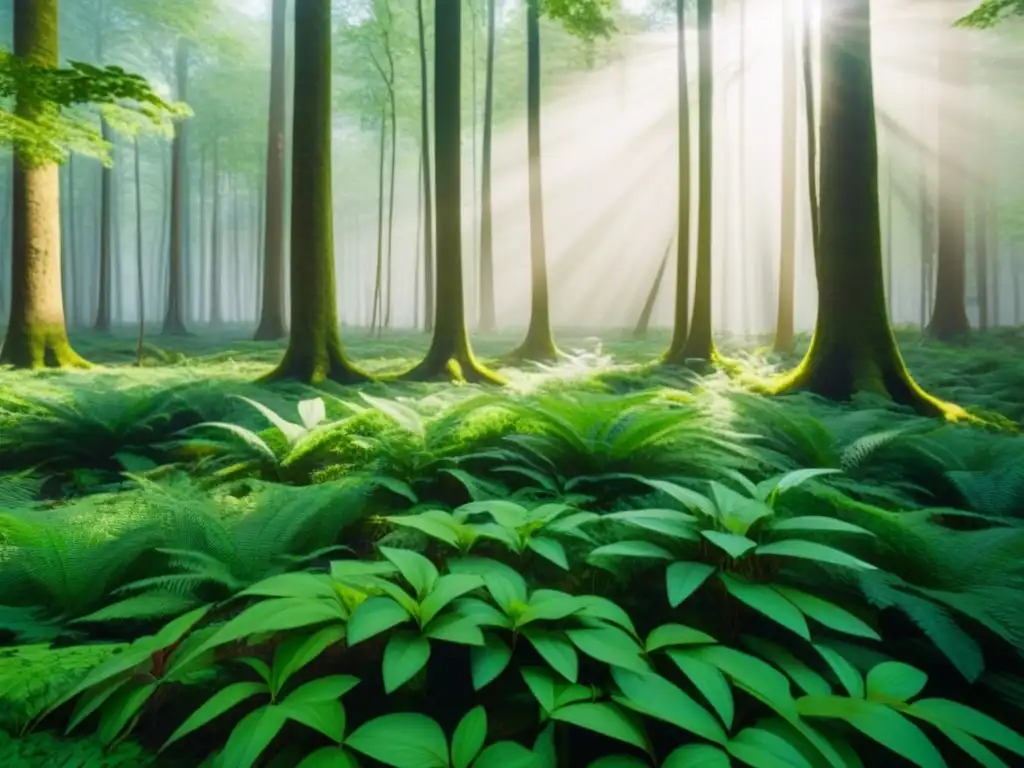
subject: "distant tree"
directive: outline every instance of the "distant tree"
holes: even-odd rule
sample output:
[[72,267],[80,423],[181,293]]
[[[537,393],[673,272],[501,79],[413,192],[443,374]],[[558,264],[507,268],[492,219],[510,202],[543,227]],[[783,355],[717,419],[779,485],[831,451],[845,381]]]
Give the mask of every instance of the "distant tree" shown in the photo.
[[795,20],[793,10],[793,0],[781,0],[782,12],[782,126],[780,209],[780,264],[774,351],[781,353],[791,353],[795,344],[794,325],[796,257],[796,210],[797,132],[796,128],[798,111],[797,92],[797,76]]
[[482,148],[480,259],[479,292],[479,329],[483,332],[495,331],[496,323],[493,266],[492,158],[494,102],[494,74],[497,32],[496,28],[497,0],[487,0],[487,37],[485,67],[484,106]]

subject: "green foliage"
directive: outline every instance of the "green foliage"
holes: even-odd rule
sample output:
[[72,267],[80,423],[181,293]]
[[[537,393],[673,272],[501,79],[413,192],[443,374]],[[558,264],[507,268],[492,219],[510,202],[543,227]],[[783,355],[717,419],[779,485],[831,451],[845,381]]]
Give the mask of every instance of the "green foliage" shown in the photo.
[[982,29],[987,29],[995,26],[1001,21],[1011,16],[1024,16],[1024,0],[984,0],[981,4],[969,14],[958,20],[957,25]]
[[615,22],[611,15],[614,7],[612,0],[539,0],[541,13],[559,22],[572,34],[584,40],[592,40],[598,37],[609,37],[616,29]]

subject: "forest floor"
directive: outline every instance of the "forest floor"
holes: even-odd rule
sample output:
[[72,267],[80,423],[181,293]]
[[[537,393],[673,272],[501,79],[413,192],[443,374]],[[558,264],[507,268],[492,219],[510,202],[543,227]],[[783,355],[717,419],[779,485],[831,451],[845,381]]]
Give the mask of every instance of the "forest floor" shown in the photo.
[[[143,367],[136,367],[134,335],[73,334],[75,348],[99,367],[86,371],[24,373],[0,370],[0,620],[0,766],[50,766],[54,754],[69,755],[66,766],[129,766],[150,764],[152,756],[131,739],[104,758],[96,737],[64,742],[45,730],[14,740],[41,716],[91,665],[155,626],[154,621],[227,596],[281,569],[282,557],[296,564],[343,542],[361,552],[363,538],[337,534],[354,521],[337,511],[318,517],[315,489],[358,475],[389,497],[374,501],[376,516],[417,503],[453,506],[480,498],[519,498],[536,491],[589,508],[618,509],[617,481],[634,475],[707,478],[741,474],[756,480],[803,467],[844,472],[844,494],[890,509],[953,508],[988,517],[1024,518],[1024,345],[1024,329],[1004,329],[976,336],[964,347],[924,343],[913,330],[897,334],[911,374],[930,392],[985,417],[990,428],[941,424],[865,396],[847,404],[826,403],[805,395],[774,399],[750,396],[722,374],[700,377],[651,366],[668,344],[668,334],[656,331],[639,341],[624,333],[559,332],[558,340],[568,359],[554,366],[499,370],[511,381],[507,389],[379,382],[356,388],[253,383],[280,359],[284,344],[250,342],[241,329],[146,342]],[[427,349],[425,334],[390,333],[378,338],[350,330],[342,336],[348,354],[363,370],[386,377],[412,366]],[[164,550],[223,533],[226,549],[206,548],[221,561],[216,575],[172,556],[154,566],[152,538],[129,539],[159,518]],[[171,602],[147,613],[117,613],[127,585],[176,573],[197,577],[186,588],[165,590]],[[722,341],[721,349],[756,377],[766,377],[796,362],[767,355],[767,339]],[[473,338],[478,356],[495,361],[518,340],[508,334]],[[659,402],[690,413],[675,437],[658,424]],[[489,394],[509,412],[485,418],[464,404]],[[136,729],[135,737],[150,750],[169,734],[159,726]],[[274,540],[243,541],[247,520]],[[282,527],[280,509],[296,515],[302,531]],[[489,452],[505,465],[479,469]]]

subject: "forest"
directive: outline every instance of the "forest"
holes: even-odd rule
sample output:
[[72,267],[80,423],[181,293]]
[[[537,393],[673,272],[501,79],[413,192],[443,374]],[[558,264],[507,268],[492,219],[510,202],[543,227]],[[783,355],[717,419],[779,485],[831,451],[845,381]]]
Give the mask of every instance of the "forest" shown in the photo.
[[1024,767],[1024,152],[1024,0],[0,0],[0,767],[19,768],[857,768]]

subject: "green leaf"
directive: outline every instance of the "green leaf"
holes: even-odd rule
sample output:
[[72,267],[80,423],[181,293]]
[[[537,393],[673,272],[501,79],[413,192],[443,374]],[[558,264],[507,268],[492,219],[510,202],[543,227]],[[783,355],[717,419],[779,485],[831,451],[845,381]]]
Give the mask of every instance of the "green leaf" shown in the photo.
[[827,695],[833,692],[829,682],[817,672],[791,653],[785,648],[772,642],[749,636],[743,636],[743,642],[759,656],[770,662],[781,670],[805,692],[812,695]]
[[437,569],[430,560],[416,552],[409,550],[386,547],[379,547],[381,554],[398,568],[403,577],[414,589],[421,600],[432,590],[439,577]]
[[814,644],[814,647],[833,671],[839,681],[847,691],[852,698],[859,699],[863,698],[865,694],[865,685],[864,680],[859,671],[834,649],[824,644]]
[[814,768],[797,748],[772,732],[756,728],[746,728],[736,735],[726,746],[727,752],[753,768]]
[[450,514],[441,510],[429,510],[422,513],[413,515],[398,515],[388,516],[383,518],[393,525],[414,529],[434,539],[447,544],[454,548],[459,548],[461,544],[457,528],[458,524]]
[[1024,737],[1003,725],[994,719],[976,710],[959,703],[939,698],[916,700],[903,710],[908,714],[926,721],[944,731],[959,730],[979,739],[992,743],[1024,758]]
[[467,713],[460,721],[453,735],[451,750],[451,755],[453,768],[468,768],[480,752],[485,742],[487,733],[487,715],[485,709],[481,706],[476,706]]
[[323,421],[326,419],[326,410],[324,402],[322,398],[317,397],[300,401],[297,405],[297,409],[303,426],[308,430],[312,430]]
[[468,557],[448,562],[449,570],[453,573],[476,574],[484,579],[485,585],[496,603],[507,612],[512,603],[518,602],[525,603],[528,598],[528,590],[525,580],[518,572],[501,562],[489,558]]
[[605,557],[659,559],[672,560],[674,556],[662,547],[654,543],[640,540],[625,540],[595,548],[588,556],[588,561],[597,558]]
[[309,681],[293,691],[285,697],[282,703],[298,705],[299,704],[315,704],[323,702],[336,701],[340,699],[361,681],[352,675],[331,675]]
[[280,731],[286,722],[286,716],[281,708],[273,706],[264,706],[246,715],[231,732],[220,756],[219,765],[225,768],[251,768],[263,752]]
[[473,502],[460,506],[455,511],[454,516],[459,522],[464,521],[472,515],[486,513],[501,527],[514,530],[528,524],[530,516],[528,510],[520,504],[505,500],[492,499],[484,501]]
[[549,669],[527,668],[521,668],[520,673],[534,697],[538,702],[544,711],[549,713],[556,708],[556,682]]
[[696,522],[696,518],[680,511],[667,509],[641,509],[604,514],[601,519],[620,522],[647,530],[676,539],[693,541],[697,540],[697,534],[692,525]]
[[605,627],[601,628],[571,629],[565,632],[574,645],[585,654],[597,660],[616,667],[620,667],[642,673],[649,673],[649,667],[642,657],[642,649],[630,635],[615,627]]
[[487,632],[484,636],[484,645],[471,648],[470,653],[471,674],[475,691],[479,691],[499,676],[509,664],[512,655],[512,651],[502,638]]
[[716,639],[701,631],[679,624],[670,623],[657,627],[651,631],[646,640],[645,649],[647,653],[651,653],[662,648],[674,646],[682,646],[718,643]]
[[712,706],[728,729],[732,728],[734,713],[734,702],[730,686],[723,673],[716,667],[698,658],[679,651],[669,650],[667,655],[679,668]]
[[744,536],[733,533],[728,533],[711,530],[705,530],[701,532],[703,536],[713,544],[727,553],[732,558],[737,559],[741,557],[746,553],[757,546],[756,542]]
[[875,570],[876,567],[837,549],[814,542],[797,539],[787,539],[759,546],[754,553],[760,556],[770,556],[789,557],[817,561],[839,566],[865,570]]
[[610,755],[598,759],[590,763],[587,768],[649,768],[649,762],[634,756],[624,755]]
[[939,752],[919,728],[896,711],[878,702],[835,696],[812,697],[807,696],[797,700],[797,708],[801,715],[807,717],[821,717],[841,719],[865,735],[921,768],[946,768],[946,764]]
[[734,649],[719,645],[710,645],[673,652],[692,655],[717,667],[733,680],[733,684],[743,688],[758,698],[786,719],[795,716],[795,706],[788,679],[775,668],[758,658]]
[[345,637],[345,627],[341,625],[327,626],[313,634],[289,637],[276,648],[274,656],[270,681],[275,694],[281,691],[291,676],[315,659],[330,646],[340,642]]
[[676,608],[691,595],[715,572],[715,568],[707,564],[696,562],[675,562],[666,569],[666,576],[668,599],[671,607]]
[[382,716],[363,724],[350,735],[345,742],[348,747],[384,764],[398,768],[449,768],[447,739],[441,728],[433,719],[417,713],[394,713]]
[[100,739],[105,745],[110,745],[129,725],[158,688],[158,683],[153,682],[131,687],[119,688],[113,696],[106,702],[101,711],[97,732]]
[[649,752],[647,737],[642,726],[621,709],[612,703],[601,702],[599,703],[578,703],[559,708],[550,714],[552,719],[571,724],[637,747],[645,752]]
[[378,596],[369,598],[359,605],[350,618],[348,625],[348,643],[349,647],[375,636],[410,619],[410,614],[400,605],[389,597]]
[[553,538],[545,537],[530,538],[527,547],[545,559],[565,570],[569,570],[569,565],[566,553],[562,544]]
[[927,674],[909,665],[899,662],[890,661],[880,663],[868,671],[866,678],[866,698],[886,703],[893,701],[900,702],[905,702],[921,693],[928,681]]
[[767,481],[770,485],[765,486],[766,488],[770,487],[771,491],[777,495],[796,487],[814,478],[826,475],[840,473],[842,470],[831,468],[805,468],[803,469],[794,470]]
[[479,617],[472,615],[463,615],[456,612],[450,612],[437,617],[423,630],[422,634],[425,638],[472,646],[480,646],[484,644],[484,637],[480,627]]
[[161,753],[171,744],[200,727],[205,725],[217,717],[249,698],[264,693],[269,694],[269,688],[262,683],[246,682],[239,682],[227,686],[218,691],[188,717],[165,742],[160,749]]
[[407,632],[398,632],[390,637],[384,652],[382,668],[385,692],[389,694],[395,691],[418,673],[428,662],[431,650],[429,640],[418,634]]
[[522,633],[530,642],[541,657],[557,672],[570,682],[577,683],[579,660],[575,647],[566,638],[564,634],[540,630],[527,629]]
[[950,729],[944,729],[943,734],[984,768],[1009,768],[1009,766],[984,745],[973,737],[961,731]]
[[227,622],[196,651],[196,655],[212,649],[256,634],[269,633],[302,628],[330,622],[340,622],[344,618],[337,603],[301,598],[277,598],[262,601],[248,608]]
[[447,574],[438,578],[428,594],[423,600],[420,606],[420,617],[421,625],[424,626],[452,601],[474,590],[484,586],[484,582],[481,577],[469,574]]
[[718,513],[714,503],[707,497],[688,488],[666,481],[638,477],[636,479],[655,489],[660,491],[680,502],[684,506],[692,511],[698,512],[712,519],[717,519]]
[[520,744],[510,741],[501,741],[488,746],[472,764],[472,768],[543,768],[544,764],[540,756]]
[[780,585],[773,587],[808,617],[833,630],[854,636],[863,637],[875,640],[882,640],[879,634],[863,621],[851,613],[832,603],[802,591]]
[[557,763],[557,756],[555,742],[555,722],[549,721],[537,736],[533,745],[532,750],[539,760],[541,768],[558,768]]
[[265,405],[254,400],[243,396],[235,396],[257,410],[275,427],[282,433],[290,445],[294,445],[303,439],[309,431],[306,428],[288,421],[281,417]]
[[306,598],[313,599],[318,598],[330,600],[337,599],[330,579],[327,575],[299,572],[279,574],[265,579],[238,593],[235,597],[252,596],[279,598]]
[[426,434],[425,424],[419,413],[410,407],[396,401],[371,396],[360,391],[360,396],[370,405],[394,421],[402,429],[419,438],[425,438]]
[[638,674],[631,671],[613,667],[611,671],[613,679],[626,698],[643,713],[714,742],[723,744],[727,738],[726,733],[715,718],[681,689],[661,676],[652,673]]
[[598,619],[617,626],[625,630],[633,636],[639,638],[636,630],[628,614],[617,604],[606,598],[595,595],[582,595],[577,598],[578,603],[584,608],[576,614],[579,618]]
[[837,533],[845,533],[874,536],[872,532],[862,527],[832,517],[808,515],[774,521],[770,527],[772,531],[789,531]]
[[311,703],[281,703],[280,708],[287,718],[304,725],[324,735],[333,741],[339,743],[343,740],[346,726],[346,714],[341,702],[336,700]]
[[342,748],[332,746],[322,748],[310,754],[300,762],[296,768],[359,768],[353,757]]
[[585,607],[576,596],[553,590],[537,590],[531,596],[526,609],[515,623],[520,627],[535,621],[556,621],[580,612]]
[[701,744],[692,744],[678,748],[668,755],[660,768],[730,768],[731,764],[728,755],[717,747]]
[[360,585],[365,584],[369,577],[382,577],[397,573],[398,569],[391,562],[378,561],[342,560],[331,562],[331,577],[338,581]]
[[803,614],[790,602],[770,586],[748,582],[723,573],[718,576],[725,585],[728,592],[745,604],[773,621],[795,633],[806,640],[810,640],[810,632]]

